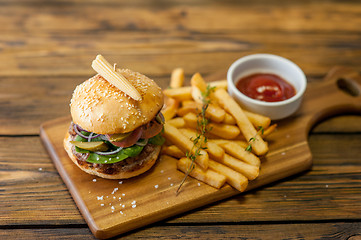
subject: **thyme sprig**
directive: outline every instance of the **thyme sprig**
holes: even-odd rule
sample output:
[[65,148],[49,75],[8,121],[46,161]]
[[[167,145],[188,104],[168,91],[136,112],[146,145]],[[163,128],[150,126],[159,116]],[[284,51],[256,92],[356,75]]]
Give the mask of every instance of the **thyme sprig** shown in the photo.
[[209,96],[215,89],[215,87],[211,87],[208,83],[206,90],[203,92],[201,92],[202,98],[202,106],[201,110],[197,115],[197,133],[195,138],[191,139],[193,143],[192,150],[186,153],[186,157],[190,159],[191,163],[185,175],[176,192],[178,194],[182,186],[187,178],[194,168],[196,158],[201,155],[200,151],[206,149],[205,144],[207,143],[207,139],[206,135],[209,130],[210,132],[210,128],[208,126],[209,120],[206,116],[206,111],[211,101],[210,102]]
[[251,137],[248,142],[249,142],[249,144],[246,148],[245,150],[249,152],[252,152],[253,148],[252,150],[252,145],[256,140],[256,136],[258,135],[263,135],[264,133],[264,128],[261,126],[260,126],[256,129],[258,130],[256,134],[255,135],[255,136]]

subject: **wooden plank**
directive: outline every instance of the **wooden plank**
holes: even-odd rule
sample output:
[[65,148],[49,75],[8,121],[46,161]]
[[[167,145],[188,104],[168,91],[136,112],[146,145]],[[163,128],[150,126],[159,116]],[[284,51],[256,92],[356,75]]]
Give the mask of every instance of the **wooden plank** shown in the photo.
[[[351,223],[338,221],[330,223],[320,223],[316,222],[308,223],[289,223],[285,224],[279,223],[248,224],[236,225],[226,225],[222,223],[215,225],[168,225],[166,224],[162,226],[156,225],[151,228],[147,228],[139,230],[114,238],[115,239],[182,239],[225,239],[255,239],[255,235],[259,239],[326,239],[342,239],[357,240],[361,235],[361,223],[357,222]],[[0,239],[14,239],[20,236],[25,239],[37,239],[41,240],[56,239],[95,239],[87,228],[64,228],[60,227],[53,229],[2,229],[0,232]]]
[[[289,221],[308,220],[356,219],[360,216],[361,202],[360,195],[361,181],[357,179],[359,172],[360,164],[359,160],[361,140],[361,134],[311,134],[309,140],[314,163],[311,171],[268,186],[227,200],[221,201],[169,220],[167,221],[174,224],[199,222],[204,223],[258,221],[276,221],[281,218]],[[0,212],[0,225],[36,225],[85,224],[72,199],[41,143],[37,137],[0,137],[0,181],[2,182],[0,194],[2,205]],[[299,213],[293,214],[297,209],[303,209]],[[31,201],[32,208],[29,212],[29,201]],[[356,151],[343,151],[350,148]]]
[[[226,186],[217,191],[206,186],[195,189],[195,181],[189,184],[190,188],[187,192],[187,185],[184,187],[185,191],[177,196],[173,193],[177,187],[164,180],[165,177],[181,180],[179,173],[176,169],[175,162],[167,162],[161,159],[151,172],[135,179],[131,179],[121,186],[123,193],[130,194],[134,200],[142,203],[136,209],[128,210],[114,206],[114,200],[104,202],[112,207],[111,213],[106,213],[103,202],[99,204],[94,203],[96,198],[103,200],[103,196],[109,197],[109,193],[119,188],[116,181],[97,179],[88,175],[75,168],[73,164],[69,159],[63,148],[63,141],[64,135],[69,125],[70,119],[62,118],[47,122],[41,127],[41,137],[54,163],[93,233],[98,237],[110,237],[172,216],[237,194],[234,189]],[[330,115],[352,110],[357,112],[361,112],[359,97],[347,96],[337,88],[336,83],[340,77],[347,77],[358,81],[356,74],[346,69],[338,68],[332,70],[325,80],[307,91],[301,108],[293,117],[278,122],[278,130],[268,139],[271,144],[270,151],[263,160],[260,176],[254,181],[250,182],[248,190],[265,185],[303,171],[309,168],[311,157],[306,141],[309,129],[318,121]],[[101,180],[102,190],[95,183],[89,184],[92,178],[97,182]],[[159,185],[163,185],[159,193],[151,187],[155,185],[157,190]],[[139,187],[138,191],[134,192],[134,184]],[[162,201],[154,201],[161,196]],[[338,99],[338,102],[331,102],[332,99]],[[110,196],[117,200],[118,196]],[[288,141],[278,141],[284,138]],[[129,205],[129,199],[125,205]],[[116,211],[120,213],[112,214]],[[138,195],[139,191],[143,193]]]
[[[359,178],[361,166],[360,157],[361,151],[359,147],[361,142],[361,134],[350,135],[348,134],[311,134],[309,140],[310,147],[313,157],[313,165],[311,170],[272,184],[258,190],[251,191],[246,194],[233,197],[225,201],[218,202],[192,212],[189,214],[183,215],[181,219],[171,219],[169,223],[177,223],[180,221],[189,223],[202,221],[203,216],[203,221],[216,222],[222,220],[233,222],[254,221],[277,221],[277,219],[281,219],[285,221],[305,221],[320,220],[324,221],[336,219],[352,219],[357,220],[361,213],[361,181]],[[354,151],[345,151],[345,149],[353,149]]]
[[38,137],[22,137],[18,138],[6,137],[0,137],[0,157],[1,161],[0,166],[0,196],[1,200],[0,217],[0,225],[16,225],[23,224],[27,225],[38,224],[47,224],[50,222],[62,224],[84,224],[83,220],[79,215],[78,211],[70,195],[66,189],[54,166],[51,162]]
[[[361,20],[353,17],[360,13],[360,3],[356,1],[341,2],[337,0],[317,3],[305,2],[301,4],[284,0],[275,2],[268,6],[266,1],[253,1],[246,4],[236,1],[231,1],[227,3],[217,2],[210,4],[204,1],[193,2],[189,1],[172,1],[168,3],[146,3],[142,1],[108,1],[104,2],[90,1],[86,4],[80,1],[73,1],[71,5],[61,1],[54,3],[43,1],[34,4],[23,0],[18,2],[3,1],[0,13],[2,25],[0,30],[10,30],[19,28],[19,23],[23,24],[25,29],[36,29],[45,31],[58,30],[78,31],[79,29],[90,30],[100,28],[105,28],[109,30],[118,29],[141,30],[155,30],[167,28],[166,30],[183,29],[189,28],[193,31],[200,31],[206,29],[222,31],[229,30],[254,30],[257,24],[257,30],[262,31],[268,29],[290,31],[300,30],[307,31],[317,31],[322,30],[334,31],[341,25],[345,31],[352,31],[360,26]],[[92,16],[91,21],[87,18],[78,16]],[[43,11],[37,11],[40,5]],[[104,11],[108,14],[98,14]],[[217,15],[213,13],[217,8]],[[330,24],[323,24],[326,20]],[[312,14],[309,12],[312,7]],[[13,19],[8,16],[15,16]],[[347,20],[352,18],[352,22]],[[28,14],[31,10],[32,14]]]
[[[0,135],[20,135],[29,134],[33,135],[39,133],[39,127],[41,123],[51,119],[64,116],[69,114],[69,104],[72,93],[76,86],[85,80],[88,76],[70,77],[55,77],[48,76],[46,77],[29,77],[25,78],[19,77],[10,77],[2,78],[0,82],[0,98],[7,99],[0,104],[0,112],[7,113],[0,117]],[[356,115],[343,116],[335,117],[325,126],[322,122],[315,127],[314,132],[361,132],[361,124],[359,124],[361,116]],[[164,90],[169,83],[170,76],[151,76]],[[221,79],[224,74],[216,74],[216,79]],[[315,78],[309,85],[309,87],[318,82]],[[188,75],[186,85],[190,78],[190,75]]]
[[[23,76],[86,75],[90,74],[89,64],[96,54],[101,53],[113,60],[118,60],[118,64],[148,74],[160,74],[169,73],[174,67],[182,66],[192,73],[198,71],[209,74],[209,69],[226,69],[237,57],[256,52],[271,52],[292,59],[302,67],[307,74],[323,74],[336,63],[349,66],[358,67],[359,51],[359,32],[360,20],[356,17],[360,12],[360,2],[352,1],[353,4],[336,1],[315,4],[311,2],[300,4],[295,2],[283,1],[267,6],[267,14],[265,14],[265,1],[257,1],[245,5],[236,1],[209,4],[202,1],[196,3],[177,1],[160,5],[145,4],[141,1],[132,2],[126,1],[109,1],[102,3],[95,1],[84,4],[79,1],[69,4],[61,1],[54,3],[40,1],[36,3],[2,1],[0,12],[1,31],[0,42],[1,57],[0,76]],[[37,11],[40,5],[44,11]],[[124,16],[120,22],[118,16]],[[108,14],[97,14],[104,11]],[[217,14],[212,13],[217,8]],[[345,48],[349,49],[345,55]],[[268,22],[265,18],[273,20]]]
[[[5,113],[0,118],[0,135],[14,135],[35,134],[39,134],[39,127],[42,122],[58,117],[69,115],[70,113],[69,105],[72,93],[76,86],[87,79],[86,77],[34,77],[29,78],[2,78],[0,82],[0,98],[6,99],[0,103],[0,112]],[[163,77],[155,81],[164,87],[169,82],[168,77]]]
[[[121,32],[108,31],[99,33],[95,31],[93,34],[102,36],[95,38],[89,37],[89,33],[60,33],[54,32],[38,33],[33,31],[22,33],[8,33],[0,36],[0,40],[3,44],[3,49],[0,59],[2,63],[0,67],[0,76],[20,76],[24,77],[33,76],[88,76],[94,73],[90,67],[90,63],[98,53],[103,54],[110,61],[117,62],[119,66],[139,71],[147,75],[158,75],[170,74],[173,68],[182,66],[189,75],[198,72],[209,74],[210,70],[219,69],[226,71],[233,61],[245,55],[258,52],[270,52],[290,59],[297,63],[308,75],[323,75],[337,63],[343,65],[358,68],[359,44],[358,33],[325,33],[313,32],[306,35],[302,33],[296,33],[289,36],[290,32],[278,32],[274,36],[272,31],[262,32],[241,33],[237,32],[216,33],[193,33],[192,31],[176,32]],[[346,47],[355,50],[349,52],[346,58],[340,60],[339,55],[344,54],[344,46],[339,46],[341,42],[347,42]],[[273,34],[269,37],[264,38],[265,34]],[[303,41],[306,36],[308,40],[307,44]]]
[[[213,206],[204,208],[199,212],[194,212],[170,221],[181,222],[208,221],[216,222],[221,218],[227,221],[233,221],[243,216],[247,216],[262,221],[268,219],[275,221],[279,215],[272,214],[274,209],[280,209],[278,202],[282,200],[286,203],[293,203],[288,205],[282,205],[282,211],[278,211],[285,217],[289,217],[293,219],[311,219],[322,217],[329,219],[336,218],[353,218],[358,215],[358,211],[349,211],[353,204],[353,197],[359,198],[358,194],[352,191],[360,188],[359,181],[354,176],[358,174],[359,164],[360,136],[356,134],[322,134],[318,135],[312,134],[309,139],[311,148],[315,158],[314,170],[298,178],[291,178],[287,183],[275,184],[271,190],[267,188],[260,192],[251,192],[246,195],[225,201]],[[69,222],[73,224],[84,223],[57,172],[50,161],[48,156],[40,142],[36,137],[0,137],[1,181],[3,183],[1,196],[6,206],[0,210],[5,212],[1,216],[1,224],[43,224],[49,221],[59,223]],[[354,125],[348,125],[348,121],[342,121],[348,118],[340,118],[340,131],[351,132]],[[309,202],[320,203],[330,210],[327,215],[307,203]],[[288,215],[295,205],[299,206],[306,210],[296,215]],[[298,186],[305,184],[308,186],[307,191],[303,197],[299,196]],[[32,212],[28,211],[28,199],[32,199],[35,208]],[[246,202],[248,208],[239,208],[239,202]],[[324,123],[325,129],[334,129],[333,124],[327,128],[329,120]],[[343,211],[335,211],[334,206],[344,207]],[[333,186],[333,191],[327,190],[326,185]],[[332,197],[336,188],[338,198]],[[332,199],[333,201],[325,202],[321,199]],[[288,195],[293,196],[292,198],[283,197]],[[314,196],[321,196],[316,200]],[[54,209],[53,205],[60,206]],[[350,148],[354,151],[344,150]],[[300,202],[300,197],[305,202]],[[346,187],[350,183],[352,187]],[[361,207],[354,205],[356,209]],[[204,218],[205,213],[208,217]]]

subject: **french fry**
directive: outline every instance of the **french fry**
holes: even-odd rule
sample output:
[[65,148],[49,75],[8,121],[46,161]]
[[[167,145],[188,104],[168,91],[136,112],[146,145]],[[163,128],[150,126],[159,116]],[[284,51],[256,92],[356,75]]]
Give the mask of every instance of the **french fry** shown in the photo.
[[[219,123],[223,121],[226,114],[226,112],[221,108],[220,107],[213,104],[208,104],[208,106],[205,112],[205,116],[211,120],[215,122]],[[177,114],[177,115],[182,116],[183,116],[190,112],[195,113],[201,113],[203,104],[195,102],[196,101],[184,101],[181,108],[178,109]]]
[[248,184],[248,180],[245,176],[238,172],[222,164],[210,159],[209,162],[209,168],[225,176],[226,178],[226,182],[230,184],[233,187],[241,192],[242,192],[247,188]]
[[[203,102],[202,98],[203,99],[202,93],[205,93],[207,90],[207,84],[204,80],[200,73],[196,73],[192,76],[191,80],[192,92],[192,96],[195,101],[199,103],[201,103]],[[210,97],[209,95],[208,97]]]
[[226,112],[223,122],[223,123],[231,125],[235,125],[237,123],[233,116]]
[[235,139],[230,140],[215,138],[210,140],[211,142],[216,144],[220,146],[223,144],[226,144],[230,142],[231,140],[234,144],[235,143],[241,147],[245,149],[248,147],[249,143],[246,142],[241,140],[233,140]]
[[214,143],[207,141],[206,145],[207,147],[207,149],[206,149],[209,154],[210,157],[215,160],[222,159],[225,153],[224,149],[222,148],[218,145]]
[[177,68],[173,70],[171,75],[170,86],[172,88],[178,88],[183,86],[184,80],[184,72],[183,68]]
[[268,117],[255,113],[244,110],[243,111],[247,117],[250,121],[256,128],[260,126],[264,129],[268,128],[271,122],[271,119]]
[[201,92],[205,92],[207,88],[207,85],[200,73],[195,73],[192,77],[190,82],[192,87],[197,87]]
[[173,98],[167,97],[165,97],[165,103],[163,109],[161,111],[166,121],[167,121],[173,118],[176,114],[177,110],[179,106],[179,101]]
[[264,131],[262,135],[263,138],[265,138],[269,135],[276,129],[277,125],[278,124],[274,124],[270,126],[266,129]]
[[[171,88],[163,90],[163,92],[166,96],[174,98],[180,101],[188,100],[192,100],[193,99],[198,102],[201,103],[202,96],[200,90],[191,86],[182,86],[184,87],[175,88]],[[209,83],[210,87],[215,87],[215,89],[221,88],[223,89],[227,89],[226,83],[227,82],[223,80],[221,81],[211,82]],[[191,97],[194,96],[193,98]]]
[[252,165],[246,163],[227,154],[224,154],[223,158],[221,160],[213,159],[227,166],[240,173],[246,177],[250,180],[253,180],[258,177],[259,173],[259,167]]
[[[187,100],[191,100],[192,98],[191,89],[193,88],[190,86],[185,86],[181,87],[175,88],[170,88],[163,90],[163,92],[166,96],[173,97],[181,101],[184,101],[181,99]],[[227,81],[223,80],[221,81],[209,82],[210,87],[215,87],[215,89],[221,88],[223,89],[227,89],[226,82]]]
[[261,163],[259,158],[257,156],[250,152],[245,150],[246,149],[232,140],[215,140],[217,141],[209,140],[216,143],[222,147],[225,151],[227,153],[238,159],[239,159],[249,164],[259,167]]
[[[220,123],[210,123],[206,126],[210,129],[210,133],[219,137],[222,137],[228,139],[232,139],[236,137],[240,134],[240,131],[238,127],[233,125],[229,125]],[[189,113],[184,116],[183,117],[187,126],[193,128],[193,129],[197,129],[198,125],[197,120],[197,116],[193,113]]]
[[168,123],[174,126],[175,127],[180,128],[185,127],[185,122],[183,118],[181,117],[175,117],[177,118],[173,118],[169,120],[167,120],[167,124]]
[[167,96],[171,98],[173,98],[180,101],[191,100],[192,100],[191,89],[191,88],[189,85],[188,87],[174,88],[170,88],[163,90],[163,93]]
[[[165,122],[164,127],[163,136],[169,141],[175,145],[184,153],[191,152],[189,153],[195,154],[196,148],[195,148],[192,141],[181,133],[177,128]],[[209,160],[208,154],[205,150],[201,149],[199,149],[199,156],[197,156],[195,160],[197,164],[205,170],[208,168],[208,158]]]
[[[216,188],[220,188],[224,185],[226,181],[226,177],[223,175],[217,172],[210,169],[208,169],[205,171],[201,168],[194,164],[193,167],[192,171],[188,174],[192,177],[206,183],[207,184]],[[177,163],[177,168],[183,172],[186,173],[191,166],[191,160],[187,158],[181,158]]]
[[238,127],[239,127],[246,139],[250,139],[254,138],[256,140],[252,142],[252,147],[255,153],[259,155],[265,155],[268,151],[268,144],[262,139],[260,135],[252,124],[247,117],[240,106],[236,102],[225,90],[220,88],[215,91],[213,95],[214,97],[220,105],[236,119]]
[[203,102],[203,101],[202,98],[203,100],[202,94],[199,88],[195,86],[191,86],[191,95],[193,100],[198,103],[202,104]]
[[174,145],[166,146],[163,145],[161,150],[162,154],[164,154],[174,157],[178,159],[182,157],[185,157],[185,155],[178,147]]
[[[172,71],[170,88],[163,91],[168,98],[162,112],[166,120],[163,133],[167,143],[162,148],[162,155],[171,158],[181,159],[177,161],[177,168],[187,174],[214,187],[219,188],[226,182],[240,191],[244,191],[248,185],[248,181],[258,178],[261,161],[257,155],[265,155],[268,150],[268,144],[263,139],[276,130],[277,124],[270,125],[272,121],[268,117],[244,110],[238,104],[227,92],[227,80],[214,81],[209,83],[205,82],[200,73],[196,73],[192,76],[189,87],[183,87],[184,77],[184,69],[178,68]],[[206,123],[202,121],[199,113],[202,113],[204,104],[203,95],[207,91],[209,101],[205,110]],[[186,153],[194,154],[198,149],[200,154],[194,159],[193,170],[189,172],[192,161]],[[204,136],[197,134],[198,128],[202,126],[206,124],[207,131]],[[208,93],[208,86],[215,88]],[[250,144],[253,151],[247,151]]]
[[220,80],[216,81],[213,81],[209,83],[211,87],[220,88],[226,89],[227,91],[227,87],[228,85],[227,80]]
[[[216,160],[220,160],[223,159],[223,156],[225,152],[223,148],[214,143],[208,141],[205,143],[204,144],[204,139],[200,139],[201,143],[203,140],[203,144],[202,146],[207,148],[205,149],[208,153],[210,155],[208,156]],[[184,128],[179,130],[186,136],[191,139],[195,139],[197,136],[197,132],[193,129],[188,129]]]

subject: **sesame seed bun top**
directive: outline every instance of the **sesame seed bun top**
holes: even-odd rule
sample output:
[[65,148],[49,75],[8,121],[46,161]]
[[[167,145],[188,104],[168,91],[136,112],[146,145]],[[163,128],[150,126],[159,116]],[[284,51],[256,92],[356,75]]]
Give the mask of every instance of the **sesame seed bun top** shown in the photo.
[[104,79],[101,75],[96,75],[88,80],[77,86],[73,93],[70,104],[70,108],[73,122],[79,125],[84,129],[91,132],[102,134],[124,133],[132,131],[138,127],[147,123],[153,119],[163,106],[163,94],[161,89],[154,81],[142,74],[127,69],[123,69],[119,71],[138,91],[142,97],[141,101],[134,100]]

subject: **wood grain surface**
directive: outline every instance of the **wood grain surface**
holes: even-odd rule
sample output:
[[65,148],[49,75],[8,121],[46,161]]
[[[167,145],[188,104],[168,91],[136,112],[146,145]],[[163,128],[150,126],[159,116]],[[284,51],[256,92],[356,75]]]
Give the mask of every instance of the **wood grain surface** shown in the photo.
[[[263,52],[276,54],[290,59],[298,64],[306,74],[310,85],[321,82],[327,72],[335,66],[346,66],[361,71],[361,2],[354,0],[339,1],[333,0],[307,1],[268,0],[244,1],[229,0],[225,1],[167,1],[63,0],[0,0],[0,235],[0,239],[90,239],[94,238],[42,144],[39,135],[39,125],[45,121],[67,115],[69,111],[69,100],[75,86],[94,74],[89,64],[96,54],[100,53],[119,65],[141,72],[155,79],[161,87],[167,87],[171,70],[176,67],[184,67],[187,81],[193,73],[198,72],[205,76],[226,70],[233,61],[244,55]],[[310,130],[308,140],[313,157],[312,170],[243,194],[220,201],[117,237],[127,239],[141,238],[154,239],[191,239],[197,237],[208,239],[240,238],[247,239],[360,239],[361,191],[361,116],[350,113],[325,119]]]
[[[239,192],[229,186],[225,186],[218,190],[194,180],[187,181],[179,195],[174,194],[183,177],[177,169],[175,161],[171,161],[160,158],[155,166],[146,174],[129,180],[119,181],[101,179],[81,172],[70,160],[63,147],[64,136],[69,127],[70,121],[69,116],[48,121],[42,124],[40,130],[40,136],[58,171],[69,190],[79,209],[94,235],[99,238],[109,238],[188,211],[239,194]],[[321,120],[326,117],[351,112],[361,114],[361,96],[353,96],[344,90],[352,91],[352,86],[361,86],[361,76],[356,72],[347,68],[333,68],[323,81],[307,88],[301,107],[292,117],[276,122],[278,126],[276,132],[268,139],[270,150],[262,160],[262,164],[260,174],[256,180],[250,182],[247,191],[266,185],[309,169],[312,164],[312,157],[308,146],[307,137],[310,129]],[[348,80],[343,89],[339,88],[340,82]]]

